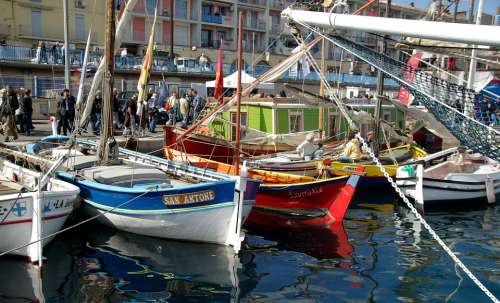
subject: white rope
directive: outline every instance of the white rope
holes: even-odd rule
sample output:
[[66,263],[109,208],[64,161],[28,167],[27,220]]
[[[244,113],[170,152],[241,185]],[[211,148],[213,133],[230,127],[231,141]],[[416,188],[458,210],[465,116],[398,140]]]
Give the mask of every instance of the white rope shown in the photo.
[[412,204],[402,191],[397,185],[393,178],[387,173],[384,167],[379,160],[375,155],[373,151],[368,145],[364,139],[358,133],[357,137],[360,141],[365,149],[368,150],[370,156],[380,170],[399,196],[420,222],[430,234],[433,238],[459,267],[460,267],[475,284],[490,298],[492,302],[499,303],[500,302],[484,285],[462,262],[456,255],[444,242],[439,236],[432,228]]
[[[462,262],[451,250],[427,222],[404,194],[390,175],[386,172],[385,168],[380,161],[375,155],[372,149],[368,145],[359,133],[356,136],[363,145],[364,149],[368,151],[370,156],[380,170],[399,196],[433,238],[459,267],[463,270],[472,281],[489,297],[492,302],[499,303],[500,302],[484,285]],[[328,37],[314,28],[301,22],[297,22],[312,31],[316,32],[324,38],[332,42],[330,37]],[[350,126],[354,124],[350,117],[341,110],[341,111]],[[324,81],[324,77],[321,72],[318,72],[322,81]],[[329,82],[325,81],[326,85]]]

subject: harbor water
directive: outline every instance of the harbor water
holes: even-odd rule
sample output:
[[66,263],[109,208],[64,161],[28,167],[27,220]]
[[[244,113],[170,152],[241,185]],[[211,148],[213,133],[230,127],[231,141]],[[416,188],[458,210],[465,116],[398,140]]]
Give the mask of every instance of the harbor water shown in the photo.
[[[328,230],[249,230],[243,251],[235,257],[231,248],[214,245],[163,240],[117,231],[96,223],[86,225],[57,237],[46,249],[43,277],[39,279],[35,268],[17,259],[0,258],[0,302],[246,302],[488,302],[487,298],[444,252],[409,211],[393,197],[374,198],[372,194],[360,194],[348,212],[343,225],[334,225]],[[500,227],[500,206],[487,206],[478,209],[449,212],[426,212],[426,220],[461,259],[496,296],[500,296],[500,239],[497,234]]]

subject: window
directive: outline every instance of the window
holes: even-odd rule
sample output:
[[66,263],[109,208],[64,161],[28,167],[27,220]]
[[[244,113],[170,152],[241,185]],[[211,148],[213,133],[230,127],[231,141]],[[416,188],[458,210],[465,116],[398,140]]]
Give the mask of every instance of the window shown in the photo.
[[212,47],[212,31],[208,30],[202,30],[201,33],[201,42],[203,47]]
[[328,117],[328,133],[327,133],[330,138],[335,136],[337,132],[337,120],[338,122],[337,116],[338,118],[337,113],[330,113]]
[[[154,41],[158,43],[160,43],[162,40],[162,29],[161,24],[159,24],[157,23],[155,27],[155,34]],[[149,36],[150,36],[153,23],[153,20],[150,19],[146,21],[145,34],[146,38],[146,42],[149,42]]]
[[[230,112],[231,123],[231,128],[230,133],[231,141],[235,141],[236,139],[236,119],[237,113],[235,112]],[[240,112],[240,122],[241,127],[246,127],[248,119],[247,118],[247,112]],[[241,136],[244,135],[244,131],[242,128],[240,131]]]
[[146,11],[147,15],[153,16],[154,14],[156,0],[146,0]]
[[82,41],[86,40],[85,25],[85,16],[83,15],[76,14],[75,17],[75,36],[76,40],[78,40]]
[[86,5],[86,0],[75,0],[75,8],[84,9],[85,9]]
[[140,17],[133,17],[132,21],[133,27],[133,40],[142,42],[145,41],[145,29],[146,31],[145,24],[145,19]]
[[42,13],[40,9],[31,9],[31,30],[32,36],[39,37],[43,36],[42,35]]
[[303,116],[302,112],[291,112],[290,110],[289,115],[289,133],[293,133],[302,132],[303,130]]
[[391,119],[391,112],[389,111],[383,111],[382,114],[382,119],[385,121],[389,122],[393,121]]
[[187,0],[175,0],[175,18],[186,19],[187,19]]
[[175,25],[174,32],[174,34],[175,44],[178,45],[188,46],[189,44],[189,39],[188,28],[187,26],[179,25]]

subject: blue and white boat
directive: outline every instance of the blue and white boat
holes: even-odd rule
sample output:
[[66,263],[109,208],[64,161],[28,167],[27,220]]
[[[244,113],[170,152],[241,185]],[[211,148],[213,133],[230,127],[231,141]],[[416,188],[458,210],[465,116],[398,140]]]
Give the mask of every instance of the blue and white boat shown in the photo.
[[[28,151],[55,157],[64,152],[70,155],[64,165],[68,171],[58,173],[58,177],[79,187],[84,209],[90,216],[96,216],[98,221],[115,228],[138,234],[164,238],[231,245],[238,250],[243,237],[240,228],[252,209],[260,182],[256,180],[226,175],[157,157],[119,148],[119,156],[112,165],[104,166],[96,165],[95,151],[98,145],[96,141],[80,138],[76,139],[78,148],[86,152],[61,148],[42,150],[50,145],[50,142],[62,142],[65,138],[52,136],[44,138],[40,143],[33,143],[26,147]],[[240,199],[242,191],[244,197]]]

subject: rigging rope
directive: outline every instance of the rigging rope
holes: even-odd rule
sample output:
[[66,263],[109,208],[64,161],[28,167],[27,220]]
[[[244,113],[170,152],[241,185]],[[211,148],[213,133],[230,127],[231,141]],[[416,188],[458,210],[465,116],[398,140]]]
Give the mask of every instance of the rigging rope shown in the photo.
[[[432,228],[408,199],[397,185],[393,178],[389,175],[380,161],[376,156],[363,137],[358,133],[356,136],[361,143],[364,149],[368,151],[371,158],[405,204],[412,212],[433,238],[450,257],[467,275],[489,298],[492,302],[499,303],[500,302],[466,266],[444,242]],[[324,38],[330,41],[349,52],[359,57],[358,53],[350,49],[341,43],[337,43],[335,40],[321,32],[315,28],[306,24],[299,22],[297,22],[310,30],[315,32]],[[375,64],[380,63],[380,57],[372,61],[368,60],[363,60],[372,65],[385,72]],[[341,110],[341,112],[347,121],[349,126],[354,124],[350,117]],[[328,83],[322,74],[319,72],[321,81]],[[343,39],[340,37],[336,36],[335,39]],[[438,104],[442,102],[436,100]],[[464,116],[462,117],[469,118]]]
[[[481,153],[495,160],[500,160],[499,141],[496,137],[500,135],[498,131],[475,120],[440,100],[460,99],[464,101],[464,105],[473,104],[477,94],[473,91],[459,85],[453,84],[418,70],[412,68],[401,62],[372,50],[366,47],[336,35],[326,35],[315,28],[302,22],[297,23],[316,33],[364,61],[392,77],[415,96],[417,100],[424,104],[431,113],[464,145],[475,152]],[[320,76],[322,82],[325,76]]]

